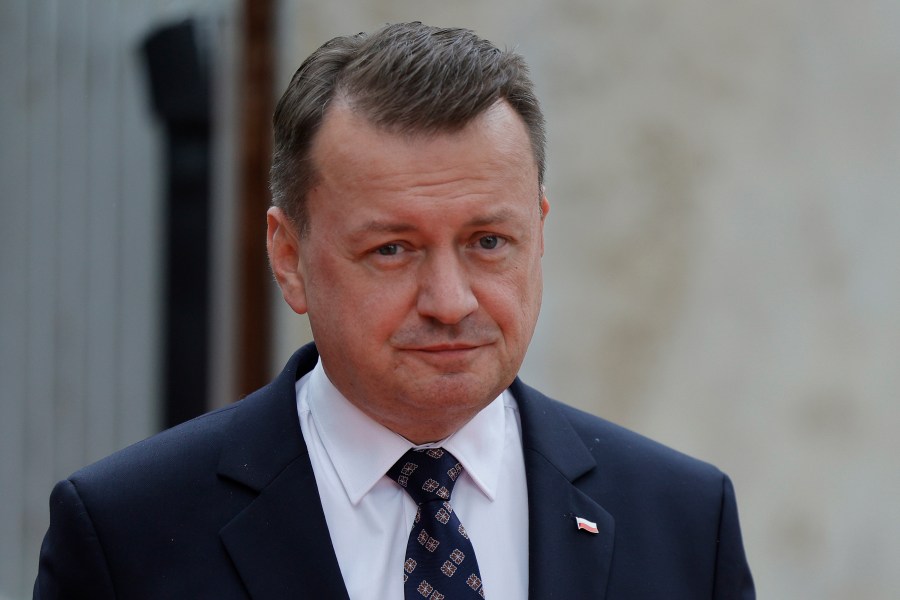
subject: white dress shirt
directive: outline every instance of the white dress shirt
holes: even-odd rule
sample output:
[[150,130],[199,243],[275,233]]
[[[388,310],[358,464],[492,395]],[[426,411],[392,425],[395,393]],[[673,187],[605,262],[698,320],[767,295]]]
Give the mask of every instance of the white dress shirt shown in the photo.
[[417,507],[407,493],[384,474],[411,447],[442,447],[452,453],[465,469],[452,491],[451,504],[468,533],[474,547],[487,599],[526,599],[528,586],[528,518],[527,495],[519,416],[515,400],[507,390],[462,428],[441,442],[417,446],[368,417],[351,403],[330,382],[320,361],[313,370],[296,383],[299,422],[309,453],[333,546],[351,600],[403,600],[403,573],[406,545]]

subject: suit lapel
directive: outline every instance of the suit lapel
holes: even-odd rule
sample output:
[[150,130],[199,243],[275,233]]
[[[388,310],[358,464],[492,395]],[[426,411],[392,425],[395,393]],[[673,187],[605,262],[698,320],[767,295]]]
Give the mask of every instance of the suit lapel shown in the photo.
[[244,583],[254,600],[273,600],[287,598],[348,598],[317,493],[314,476],[309,466],[307,457],[302,457],[285,469],[280,476],[261,492],[258,498],[243,511],[219,533]]
[[294,385],[298,376],[312,369],[317,358],[314,347],[306,346],[296,353],[273,383],[243,400],[234,412],[229,440],[220,456],[219,475],[258,491],[258,496],[220,531],[221,538],[251,597],[257,600],[292,598],[348,598],[327,527],[307,449],[301,436],[297,417]]
[[[294,385],[298,377],[312,369],[318,357],[313,345],[308,345],[298,351],[273,383],[243,400],[234,412],[229,441],[220,456],[219,475],[259,492],[256,498],[220,531],[220,537],[253,600],[272,600],[284,598],[348,598],[327,527],[307,450],[298,428]],[[576,597],[605,598],[613,551],[614,523],[612,516],[574,484],[584,475],[596,476],[596,462],[568,421],[560,414],[553,401],[516,380],[511,388],[520,408],[529,505],[529,598],[539,600]],[[576,529],[575,516],[597,523],[598,535]]]
[[[585,475],[597,477],[595,460],[571,425],[557,409],[554,402],[517,380],[511,389],[518,403],[521,417],[529,507],[529,597],[533,599],[574,598],[605,599],[614,546],[614,519],[607,511],[579,489],[575,482]],[[581,517],[597,524],[599,531],[596,535],[577,528],[575,517]]]

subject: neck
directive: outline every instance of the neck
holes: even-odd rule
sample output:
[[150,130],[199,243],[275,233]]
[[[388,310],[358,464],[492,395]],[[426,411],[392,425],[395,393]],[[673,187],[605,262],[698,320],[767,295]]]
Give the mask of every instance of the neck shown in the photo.
[[415,445],[421,445],[443,441],[464,426],[472,417],[457,424],[449,424],[445,422],[431,426],[424,423],[418,423],[414,425],[402,426],[398,424],[394,424],[380,423],[392,431],[403,437]]

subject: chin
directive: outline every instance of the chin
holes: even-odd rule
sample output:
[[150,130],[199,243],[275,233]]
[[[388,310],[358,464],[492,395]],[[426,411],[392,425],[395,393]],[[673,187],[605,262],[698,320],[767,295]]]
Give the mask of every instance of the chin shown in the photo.
[[441,375],[426,386],[430,389],[425,392],[425,398],[440,398],[441,400],[433,403],[446,409],[451,406],[473,410],[480,410],[496,398],[508,386],[493,386],[485,385],[485,379],[472,374],[465,373]]

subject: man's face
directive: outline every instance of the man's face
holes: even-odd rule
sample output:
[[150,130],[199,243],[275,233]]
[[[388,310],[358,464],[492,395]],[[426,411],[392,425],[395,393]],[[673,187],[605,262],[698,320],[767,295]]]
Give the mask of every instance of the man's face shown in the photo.
[[543,217],[550,207],[538,191],[537,172],[524,122],[506,103],[500,102],[459,132],[412,136],[393,135],[372,127],[342,102],[331,106],[311,150],[318,177],[308,196],[309,233],[299,236],[278,209],[269,210],[269,252],[286,300],[299,313],[307,312],[325,371],[336,387],[353,403],[377,421],[417,443],[441,439],[463,425],[512,382],[522,362],[538,317],[542,291]]

